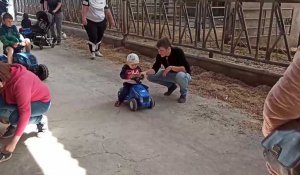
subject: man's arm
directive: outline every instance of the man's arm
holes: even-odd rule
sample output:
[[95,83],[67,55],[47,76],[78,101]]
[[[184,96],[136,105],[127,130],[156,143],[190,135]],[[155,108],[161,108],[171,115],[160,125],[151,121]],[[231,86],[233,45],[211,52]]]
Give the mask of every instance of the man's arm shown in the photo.
[[44,0],[40,0],[41,9],[45,10],[44,9]]
[[58,3],[56,7],[53,11],[53,13],[55,13],[61,8],[62,4],[63,3],[59,2]]
[[50,10],[48,8],[48,0],[45,0],[44,3],[44,10],[46,11]]
[[[294,56],[293,61],[279,80],[272,88],[268,94],[264,103],[263,116],[264,121],[263,122],[262,132],[265,137],[271,133],[279,127],[287,123],[296,119],[300,120],[300,81],[299,77],[300,71],[300,46]],[[299,129],[298,121],[296,125]],[[297,128],[292,128],[295,129]]]
[[109,26],[110,28],[115,27],[115,22],[112,15],[111,10],[107,7],[105,7],[105,12],[104,10],[105,14],[105,15],[109,23]]
[[186,72],[186,70],[184,66],[169,66],[171,71],[176,72]]
[[160,59],[158,54],[156,57],[156,60],[151,69],[147,70],[142,72],[141,74],[146,75],[154,75],[157,71],[158,73],[158,69],[159,70],[161,66],[161,62],[159,61],[161,58]]
[[87,14],[89,10],[89,4],[88,0],[83,0],[82,3],[82,23],[84,26],[87,25]]
[[186,59],[185,55],[182,49],[179,49],[178,52],[178,58],[176,59],[180,60],[180,62],[181,66],[172,66],[172,69],[171,70],[175,72],[190,72],[190,66]]

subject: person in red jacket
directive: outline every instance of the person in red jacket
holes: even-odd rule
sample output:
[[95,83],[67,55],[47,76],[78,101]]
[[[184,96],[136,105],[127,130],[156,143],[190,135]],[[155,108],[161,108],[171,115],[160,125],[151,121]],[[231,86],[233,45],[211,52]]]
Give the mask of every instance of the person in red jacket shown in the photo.
[[119,94],[118,95],[118,99],[115,103],[115,107],[119,107],[122,104],[126,97],[128,95],[133,84],[136,84],[134,80],[131,80],[131,78],[135,77],[139,77],[141,72],[142,72],[141,68],[138,66],[139,62],[139,58],[137,54],[132,53],[127,56],[127,60],[126,64],[122,67],[122,69],[120,73],[120,76],[123,80],[123,87]]
[[49,110],[50,106],[50,102],[51,98],[49,89],[47,85],[45,84],[34,74],[21,65],[15,64],[10,65],[5,63],[0,63],[0,94],[1,92],[0,101],[0,122],[6,124],[10,124],[5,133],[1,135],[2,138],[11,139],[4,144],[0,150],[0,162],[6,161],[12,156],[12,152],[14,152],[15,148],[26,127],[29,123],[37,125],[38,135],[45,132],[48,128],[47,123],[47,118],[43,114]]

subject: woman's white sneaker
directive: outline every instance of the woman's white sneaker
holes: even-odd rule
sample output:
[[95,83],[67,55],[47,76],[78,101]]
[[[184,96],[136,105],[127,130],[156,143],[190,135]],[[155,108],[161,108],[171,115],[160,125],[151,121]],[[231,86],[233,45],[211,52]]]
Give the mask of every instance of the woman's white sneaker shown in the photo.
[[98,50],[96,53],[95,51],[95,55],[99,57],[103,57],[103,53],[102,55]]
[[92,52],[91,55],[90,59],[94,60],[96,56],[95,52]]

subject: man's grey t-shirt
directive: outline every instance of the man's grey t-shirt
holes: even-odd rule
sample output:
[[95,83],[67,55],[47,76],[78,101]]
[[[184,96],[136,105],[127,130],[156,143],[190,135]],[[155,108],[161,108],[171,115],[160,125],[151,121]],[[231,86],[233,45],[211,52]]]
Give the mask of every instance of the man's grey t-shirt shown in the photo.
[[87,19],[88,19],[95,22],[100,22],[104,20],[105,19],[105,15],[104,10],[109,7],[107,7],[106,0],[83,0],[82,3],[82,5],[89,6],[89,10],[87,14]]

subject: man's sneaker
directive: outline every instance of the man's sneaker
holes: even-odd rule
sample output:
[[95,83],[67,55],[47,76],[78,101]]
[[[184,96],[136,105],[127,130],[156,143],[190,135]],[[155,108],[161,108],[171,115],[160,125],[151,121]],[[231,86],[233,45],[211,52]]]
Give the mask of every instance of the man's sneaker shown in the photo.
[[97,52],[96,50],[95,55],[99,57],[103,57],[103,53],[102,55],[98,50]]
[[3,153],[0,152],[0,163],[8,160],[12,157],[12,153],[5,153],[7,154]]
[[3,138],[9,138],[14,136],[16,129],[16,127],[12,125],[9,125],[7,129],[6,128],[6,132],[0,137]]
[[43,115],[42,119],[41,119],[40,123],[37,124],[37,128],[38,132],[37,133],[37,137],[41,137],[46,134],[48,133],[48,121],[47,116]]
[[176,84],[173,84],[172,86],[168,88],[168,91],[163,94],[166,96],[170,96],[176,89],[177,88]]
[[185,103],[186,101],[186,95],[181,95],[179,99],[178,98],[178,103]]
[[52,44],[54,44],[58,41],[57,40],[55,37],[52,41]]
[[94,51],[93,53],[92,51],[90,59],[94,60],[96,56]]

